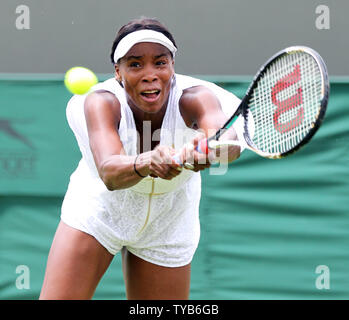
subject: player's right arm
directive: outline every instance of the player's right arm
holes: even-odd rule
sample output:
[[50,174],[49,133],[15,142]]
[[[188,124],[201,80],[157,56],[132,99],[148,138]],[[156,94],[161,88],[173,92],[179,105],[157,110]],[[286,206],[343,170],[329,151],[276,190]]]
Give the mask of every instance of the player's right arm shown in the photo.
[[[109,190],[114,190],[127,188],[132,186],[139,182],[142,178],[135,172],[134,167],[136,156],[128,156],[125,151],[118,132],[118,127],[121,117],[120,104],[115,95],[107,91],[97,91],[90,94],[86,97],[84,108],[90,146],[99,175],[106,186]],[[171,161],[171,156],[162,146],[151,151],[140,154],[137,159],[136,166],[138,172],[143,176],[151,175],[160,177],[166,179],[171,179],[177,174],[162,162]]]
[[[109,190],[113,190],[121,188],[125,188],[134,185],[142,179],[134,172],[133,163],[136,156],[127,156],[125,152],[117,130],[121,117],[120,104],[117,98],[111,93],[107,91],[97,91],[88,95],[85,100],[84,109],[89,138],[89,143],[99,175]],[[142,172],[144,168],[139,167]]]

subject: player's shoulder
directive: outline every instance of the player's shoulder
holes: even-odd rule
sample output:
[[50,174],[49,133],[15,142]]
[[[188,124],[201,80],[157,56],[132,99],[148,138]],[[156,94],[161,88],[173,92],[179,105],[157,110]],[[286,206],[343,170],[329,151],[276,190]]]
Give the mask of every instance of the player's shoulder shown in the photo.
[[92,92],[87,95],[85,100],[84,103],[85,108],[99,110],[106,108],[120,109],[120,103],[116,96],[112,93],[111,92],[106,90],[101,89]]
[[100,103],[113,105],[115,104],[119,104],[119,102],[116,96],[111,92],[107,90],[103,89],[99,89],[90,93],[86,96],[85,103],[86,105],[86,102],[91,101],[95,103]]
[[104,114],[112,118],[116,121],[119,121],[121,118],[121,106],[120,102],[114,93],[102,88],[99,88],[88,94],[84,102],[84,109],[85,113],[93,117],[98,114]]
[[121,100],[124,95],[124,90],[116,80],[115,78],[111,78],[97,84],[91,88],[90,93],[86,96],[90,99],[97,99],[101,101],[105,100],[107,102],[112,103],[116,103]]
[[195,86],[189,87],[183,90],[179,103],[182,107],[188,106],[189,107],[194,104],[200,101],[204,101],[206,99],[212,98],[216,98],[216,96],[214,92],[207,87],[199,84]]
[[210,88],[206,86],[201,83],[192,83],[194,84],[183,89],[182,94],[179,100],[179,108],[182,116],[187,125],[187,126],[191,126],[194,121],[194,124],[201,115],[205,113],[207,108],[207,104],[212,105],[219,105],[219,101],[216,95]]

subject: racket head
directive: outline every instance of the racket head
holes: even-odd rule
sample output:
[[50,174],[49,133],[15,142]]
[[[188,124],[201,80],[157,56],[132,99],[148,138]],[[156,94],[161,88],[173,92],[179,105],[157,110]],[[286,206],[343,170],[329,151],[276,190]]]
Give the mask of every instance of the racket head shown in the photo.
[[[300,46],[294,46],[282,50],[269,59],[262,67],[256,75],[241,104],[241,112],[244,118],[244,137],[247,144],[251,149],[261,156],[273,159],[283,158],[295,152],[309,142],[319,128],[324,118],[329,97],[330,87],[326,65],[320,55],[314,50],[308,47]],[[252,126],[255,133],[250,132]]]
[[321,56],[313,49],[303,46],[293,46],[280,51],[270,58],[260,69],[255,76],[244,97],[234,114],[215,135],[207,139],[213,141],[223,137],[226,130],[231,127],[240,113],[244,119],[244,142],[251,150],[264,157],[276,159],[285,157],[295,152],[309,142],[319,128],[324,118],[328,102],[330,89],[327,68]]

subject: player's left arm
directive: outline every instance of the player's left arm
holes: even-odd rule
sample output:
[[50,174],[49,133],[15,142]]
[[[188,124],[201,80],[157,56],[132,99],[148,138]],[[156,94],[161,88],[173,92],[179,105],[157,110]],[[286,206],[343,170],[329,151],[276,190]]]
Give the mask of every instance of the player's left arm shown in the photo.
[[[185,122],[188,127],[196,126],[201,134],[192,141],[194,148],[196,147],[200,139],[214,135],[217,130],[223,126],[228,119],[222,109],[219,101],[215,94],[209,89],[203,86],[196,86],[184,90],[183,94],[179,102],[180,112]],[[194,161],[195,171],[202,170],[210,166],[206,155],[201,154],[194,150],[191,156],[195,159],[189,159]],[[220,155],[218,159],[223,159],[229,162],[236,160],[240,155],[240,146],[234,146],[228,148],[228,149],[224,156]],[[228,139],[237,140],[237,134],[232,126],[224,136]],[[182,160],[186,162],[185,156],[189,152],[182,152]],[[203,158],[206,158],[206,165],[201,165],[204,163]]]

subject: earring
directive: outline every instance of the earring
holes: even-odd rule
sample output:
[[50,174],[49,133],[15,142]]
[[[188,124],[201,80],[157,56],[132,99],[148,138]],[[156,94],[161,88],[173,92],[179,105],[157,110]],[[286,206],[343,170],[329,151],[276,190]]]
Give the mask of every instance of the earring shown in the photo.
[[120,79],[116,79],[119,84],[122,88],[124,88],[123,81]]

